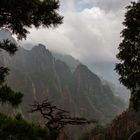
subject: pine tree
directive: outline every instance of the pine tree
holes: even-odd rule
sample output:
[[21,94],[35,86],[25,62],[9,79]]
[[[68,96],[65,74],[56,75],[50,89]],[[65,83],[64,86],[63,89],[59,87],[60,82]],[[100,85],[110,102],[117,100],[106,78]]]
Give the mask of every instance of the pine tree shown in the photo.
[[17,35],[18,39],[26,38],[27,33],[29,33],[29,30],[27,30],[33,26],[34,26],[37,28],[41,26],[46,27],[57,26],[57,25],[62,23],[62,18],[57,12],[57,11],[59,7],[59,1],[57,0],[6,0],[2,1],[2,0],[0,2],[0,28],[8,28],[12,33]]
[[[34,27],[38,28],[41,26],[49,28],[49,27],[56,26],[62,23],[62,19],[63,19],[57,12],[57,11],[59,7],[59,1],[57,0],[1,0],[0,3],[0,26],[1,30],[3,28],[8,29],[11,33],[16,35],[19,40],[26,38],[27,33],[29,33],[29,28]],[[48,129],[46,128],[42,128],[38,126],[36,126],[22,119],[19,115],[14,118],[9,117],[3,114],[0,114],[0,139],[3,140],[51,140],[51,134],[50,134]],[[3,103],[10,103],[13,107],[17,107],[22,101],[23,94],[14,91],[5,83],[5,79],[9,72],[9,69],[1,66],[0,69],[0,101]],[[17,46],[9,40],[8,39],[6,40],[2,40],[0,43],[0,50],[4,50],[6,51],[11,55],[13,55],[17,50]]]
[[[37,28],[41,26],[46,27],[50,27],[55,26],[62,23],[62,19],[63,19],[57,12],[57,11],[59,7],[59,1],[55,0],[3,0],[5,1],[0,1],[0,28],[5,28],[9,30],[13,34],[17,35],[17,38],[20,40],[24,38],[26,38],[27,33],[29,33],[28,29],[34,26]],[[13,106],[18,106],[22,101],[22,99],[23,95],[19,92],[15,92],[9,87],[5,84],[5,79],[9,72],[9,69],[4,67],[0,67],[0,101],[4,103],[8,102]],[[4,40],[0,42],[0,49],[2,49],[6,51],[11,55],[13,55],[17,50],[17,46],[9,40]]]
[[140,0],[136,1],[138,2],[131,2],[131,6],[130,4],[127,8],[127,11],[125,15],[125,19],[123,23],[123,24],[125,27],[122,32],[121,34],[123,39],[119,46],[119,52],[117,56],[117,57],[121,62],[116,65],[116,70],[121,77],[120,78],[120,82],[130,90],[131,94],[131,98],[130,102],[132,102],[132,104],[133,108],[137,110],[140,109]]

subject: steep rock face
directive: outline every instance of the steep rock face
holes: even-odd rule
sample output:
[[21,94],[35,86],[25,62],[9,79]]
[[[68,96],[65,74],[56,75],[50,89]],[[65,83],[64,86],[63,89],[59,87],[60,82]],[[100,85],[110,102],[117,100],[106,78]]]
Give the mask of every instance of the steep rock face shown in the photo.
[[[72,112],[74,116],[79,116],[98,119],[102,121],[107,121],[113,118],[116,114],[120,112],[123,107],[123,102],[114,96],[113,92],[108,85],[102,83],[99,77],[90,71],[86,66],[82,65],[79,61],[75,61],[72,57],[68,56],[68,60],[72,60],[69,62],[64,62],[61,60],[56,60],[50,51],[46,49],[44,45],[40,44],[34,47],[30,50],[26,50],[20,47],[19,50],[12,58],[7,53],[3,52],[0,53],[0,64],[4,65],[9,67],[11,71],[9,76],[7,80],[8,84],[14,88],[15,90],[20,91],[25,95],[23,100],[22,109],[25,114],[29,109],[29,104],[32,104],[34,100],[41,101],[47,98],[55,103],[56,105],[61,107]],[[9,39],[15,42],[15,41],[7,30],[2,30],[0,33],[0,39]]]
[[73,75],[70,69],[67,65],[67,64],[63,62],[60,60],[56,60],[55,65],[56,70],[58,79],[59,79],[60,91],[60,92],[62,96],[60,103],[61,107],[74,113],[75,111],[75,102],[73,100],[72,94],[71,94],[73,91],[72,74]]
[[[75,97],[77,101],[76,103],[79,105],[76,105],[81,107],[79,108],[83,114],[81,115],[91,116],[95,118],[97,118],[101,120],[109,120],[113,118],[114,114],[118,113],[121,105],[122,105],[119,99],[114,96],[112,91],[108,85],[104,85],[101,81],[98,76],[93,73],[85,66],[81,64],[80,63],[74,73],[74,81],[75,89],[74,93],[76,93],[76,97]],[[86,106],[87,108],[84,107]],[[112,113],[109,112],[111,111]],[[89,111],[90,110],[92,111]]]
[[64,62],[60,60],[55,60],[50,51],[47,50],[44,45],[39,44],[39,45],[32,48],[32,50],[26,50],[21,47],[14,57],[9,57],[8,55],[2,54],[4,60],[4,64],[8,66],[11,70],[10,74],[7,81],[9,85],[15,89],[24,93],[24,101],[22,107],[25,113],[29,108],[29,104],[33,103],[34,100],[41,101],[48,97],[52,101],[59,106],[63,108],[72,112],[74,116],[79,116],[98,119],[102,121],[108,121],[113,118],[116,114],[120,112],[123,107],[123,104],[121,100],[114,96],[113,92],[108,85],[103,84],[99,77],[93,73],[85,66],[81,64],[78,65],[74,72],[71,71],[68,65]]
[[53,55],[55,58],[64,62],[68,65],[71,71],[73,72],[80,63],[80,61],[76,59],[69,55],[65,55],[56,53],[53,53]]
[[[98,128],[97,130],[95,129],[91,131],[87,136],[86,134],[86,137],[80,140],[87,140],[89,137],[89,140],[91,139],[95,139],[98,138],[98,140],[127,140],[135,134],[135,136],[139,136],[140,128],[140,111],[138,111],[138,112],[131,108],[128,108],[128,109],[119,115],[107,126],[101,126],[103,127],[103,131],[102,131]],[[100,135],[102,135],[102,137],[97,137]]]
[[[119,98],[123,99],[126,105],[126,107],[128,107],[129,97],[130,99],[130,94],[128,90],[123,86],[119,83],[118,76],[114,70],[115,66],[115,62],[96,62],[92,63],[87,63],[87,65],[93,73],[97,74],[99,76],[102,81],[103,82],[107,82],[106,84],[110,86],[112,90],[115,94],[117,96],[119,96]],[[76,69],[76,68],[81,62],[73,57],[69,55],[60,54],[56,53],[53,53],[53,55],[55,58],[60,60],[66,63],[70,68],[72,72]]]
[[135,132],[135,131],[140,129],[140,112],[137,112],[131,109],[128,109],[125,111],[120,115],[113,120],[109,127],[106,131],[107,131],[106,137],[110,139],[111,140],[128,140],[128,139],[131,135],[131,134]]
[[11,63],[6,64],[10,69],[11,71],[9,76],[8,77],[8,81],[9,85],[13,87],[15,89],[24,93],[25,94],[24,99],[23,105],[24,105],[28,108],[27,106],[32,103],[33,103],[34,100],[41,101],[45,99],[46,97],[50,98],[50,100],[58,98],[61,98],[60,90],[60,86],[58,80],[60,79],[58,79],[55,67],[55,60],[51,53],[47,50],[44,48],[46,47],[40,44],[39,46],[35,46],[31,51],[23,50],[25,49],[20,49],[16,54],[16,55],[10,58],[8,58],[10,62]]

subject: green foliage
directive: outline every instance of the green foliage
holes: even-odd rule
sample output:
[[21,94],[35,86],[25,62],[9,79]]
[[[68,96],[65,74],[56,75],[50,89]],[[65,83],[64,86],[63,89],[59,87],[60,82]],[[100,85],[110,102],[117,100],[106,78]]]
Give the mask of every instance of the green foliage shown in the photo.
[[5,78],[7,74],[8,76],[9,69],[4,67],[0,67],[0,85],[1,85],[5,82]]
[[63,19],[57,12],[57,11],[59,7],[59,1],[57,0],[3,0],[5,1],[0,1],[0,27],[2,27],[10,29],[12,32],[12,33],[17,35],[18,39],[26,38],[26,34],[30,32],[27,30],[33,26],[33,25],[37,28],[40,26],[46,27],[55,26],[58,24],[62,23],[62,19]]
[[8,117],[2,114],[0,114],[0,139],[3,140],[51,140],[51,135],[48,129],[46,128],[42,128],[38,126],[35,126],[35,125],[24,120],[20,117],[19,119],[19,116],[17,120],[17,118],[14,118]]
[[[59,6],[59,1],[55,0],[3,0],[5,1],[0,1],[0,28],[4,28],[8,29],[13,33],[11,34],[16,34],[18,39],[26,38],[26,36],[29,31],[28,30],[34,25],[37,29],[39,26],[48,27],[55,26],[58,24],[62,23],[62,17],[58,14],[56,10],[58,10]],[[20,93],[12,91],[12,89],[6,85],[3,85],[3,84],[8,73],[8,68],[1,67],[0,70],[0,101],[4,102],[8,102],[12,104],[12,106],[17,106],[21,103],[23,95]],[[10,54],[14,54],[17,50],[17,46],[9,40],[8,39],[0,42],[0,49],[2,49],[6,51]]]
[[136,110],[140,108],[140,0],[137,1],[139,2],[132,2],[130,6],[127,7],[127,11],[125,15],[125,19],[123,23],[123,24],[125,27],[121,34],[123,39],[121,43],[120,42],[119,51],[120,51],[117,56],[117,57],[121,62],[116,65],[116,70],[121,77],[120,78],[120,82],[125,86],[131,91],[131,98],[133,105],[134,109],[136,109]]
[[[33,26],[37,28],[41,26],[46,27],[56,26],[57,25],[61,23],[63,18],[57,13],[57,11],[59,7],[59,1],[57,0],[3,0],[5,1],[0,1],[0,28],[4,28],[9,29],[11,33],[16,35],[19,40],[26,38],[27,33],[29,33],[29,29]],[[0,139],[3,140],[51,140],[55,139],[50,136],[53,134],[50,134],[48,129],[33,125],[22,119],[21,115],[19,113],[15,118],[11,118],[6,116],[2,114],[0,114]],[[5,84],[5,79],[8,74],[9,70],[9,69],[4,67],[0,67],[0,101],[3,103],[10,103],[13,107],[17,107],[22,101],[23,94],[14,91],[9,87]],[[8,39],[0,42],[0,49],[7,51],[10,55],[13,55],[17,50],[17,46],[9,40]],[[55,133],[56,135],[57,137],[57,133]]]
[[22,93],[13,91],[11,88],[6,85],[4,85],[0,87],[0,101],[3,103],[9,102],[13,107],[17,107],[22,101],[23,94]]
[[14,91],[9,87],[5,84],[4,84],[6,76],[8,75],[9,69],[4,67],[0,67],[0,101],[3,103],[10,103],[13,107],[17,107],[22,101],[23,94],[19,93],[21,92],[16,92]]
[[12,43],[11,41],[7,39],[8,40],[4,40],[0,42],[0,49],[2,49],[6,51],[11,55],[12,55],[17,51],[17,47],[16,44]]

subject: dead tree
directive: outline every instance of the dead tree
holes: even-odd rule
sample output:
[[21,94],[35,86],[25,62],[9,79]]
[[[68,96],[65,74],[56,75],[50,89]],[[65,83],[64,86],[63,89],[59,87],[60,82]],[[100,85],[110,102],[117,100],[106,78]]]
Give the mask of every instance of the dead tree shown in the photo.
[[132,134],[129,138],[128,140],[140,140],[140,130],[138,130]]
[[87,119],[78,117],[71,117],[69,112],[58,108],[56,106],[52,105],[52,103],[48,101],[48,99],[42,102],[43,103],[35,102],[32,106],[31,104],[32,109],[31,109],[30,113],[36,112],[40,112],[44,119],[45,117],[46,121],[46,124],[45,124],[47,128],[49,128],[51,130],[59,130],[63,128],[65,126],[69,124],[72,125],[81,125],[93,123],[94,123],[98,122],[94,120],[92,121],[88,121]]

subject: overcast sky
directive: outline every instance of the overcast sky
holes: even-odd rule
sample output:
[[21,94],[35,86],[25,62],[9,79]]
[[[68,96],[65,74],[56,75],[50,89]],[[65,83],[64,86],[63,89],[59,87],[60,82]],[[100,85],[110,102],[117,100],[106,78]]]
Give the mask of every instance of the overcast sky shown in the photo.
[[62,53],[71,55],[77,58],[83,62],[106,61],[111,61],[116,59],[115,56],[118,52],[117,50],[120,40],[120,33],[123,28],[122,23],[124,18],[124,14],[125,8],[130,2],[130,0],[60,0],[60,12],[64,17],[64,23],[57,28],[53,29],[38,29],[40,30],[33,29],[29,30],[32,32],[28,35],[27,40],[23,43],[29,43],[36,44],[41,43],[47,46],[48,49]]

